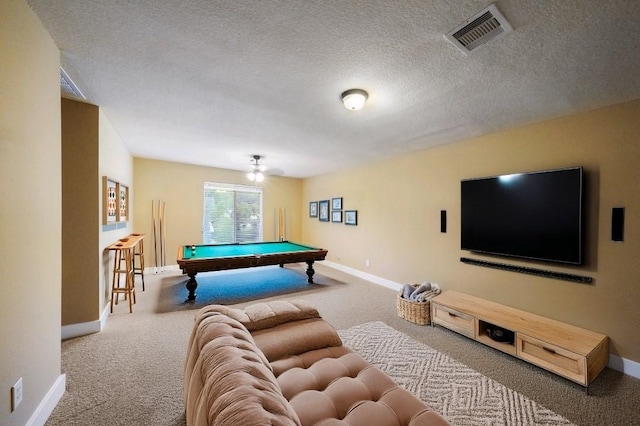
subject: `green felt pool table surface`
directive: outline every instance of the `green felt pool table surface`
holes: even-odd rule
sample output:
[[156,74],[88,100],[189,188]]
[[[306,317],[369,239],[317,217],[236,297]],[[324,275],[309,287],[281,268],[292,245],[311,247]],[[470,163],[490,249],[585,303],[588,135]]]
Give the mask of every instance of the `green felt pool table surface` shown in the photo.
[[283,253],[307,251],[316,251],[320,249],[312,247],[285,241],[286,242],[273,242],[253,243],[231,244],[203,245],[186,245],[182,246],[182,259],[193,259],[214,258],[260,255],[279,253]]

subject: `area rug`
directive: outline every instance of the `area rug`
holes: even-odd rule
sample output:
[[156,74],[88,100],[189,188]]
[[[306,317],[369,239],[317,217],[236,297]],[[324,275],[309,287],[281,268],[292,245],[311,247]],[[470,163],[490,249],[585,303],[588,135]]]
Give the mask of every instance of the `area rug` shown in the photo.
[[[227,305],[240,303],[262,298],[293,293],[319,287],[321,283],[311,284],[307,283],[308,278],[304,269],[296,267],[286,267],[282,268],[276,265],[252,268],[199,273],[195,276],[198,284],[196,291],[196,302],[186,302],[188,294],[185,285],[188,280],[187,276],[174,277],[170,278],[173,282],[163,286],[158,306],[158,312],[166,312],[184,309],[194,309],[211,304],[220,304]],[[319,282],[323,279],[314,277]]]
[[392,377],[401,386],[412,392],[433,409],[443,415],[448,421],[457,426],[498,425],[520,426],[527,425],[573,425],[568,420],[545,408],[524,396],[500,384],[465,365],[411,338],[382,322],[371,322],[338,331],[344,344],[360,354],[371,363]]

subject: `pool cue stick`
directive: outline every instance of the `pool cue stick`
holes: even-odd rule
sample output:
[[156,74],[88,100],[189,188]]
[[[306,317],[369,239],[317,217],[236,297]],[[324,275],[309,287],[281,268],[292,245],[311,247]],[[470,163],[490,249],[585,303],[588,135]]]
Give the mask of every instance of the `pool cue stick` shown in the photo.
[[166,264],[166,205],[165,201],[161,201],[161,227],[160,231],[161,235],[161,258],[162,272],[166,271],[165,270]]
[[156,201],[152,200],[152,216],[153,236],[153,240],[154,262],[154,273],[157,273],[157,265],[158,261],[157,254],[157,245],[156,224],[156,217],[155,202]]
[[160,245],[160,271],[164,273],[164,232],[163,234],[164,226],[164,203],[161,199],[159,202],[160,215],[159,213],[159,223]]
[[158,214],[157,213],[158,221],[157,225],[158,227],[158,249],[159,253],[158,257],[159,261],[159,272],[163,272],[162,257],[163,252],[162,251],[162,237],[163,239],[162,230],[162,208],[161,210],[162,201],[158,200],[157,204]]
[[162,244],[163,236],[162,223],[163,225],[162,210],[162,201],[158,199],[157,203],[157,207],[158,211],[157,215],[158,221],[157,225],[158,227],[158,249],[159,253],[158,257],[159,261],[159,272],[163,272],[163,264],[162,260],[163,252],[163,248]]
[[162,240],[163,242],[162,226],[163,222],[162,215],[162,202],[160,199],[158,202],[158,208],[159,212],[158,216],[159,218],[159,228],[158,226],[159,232],[159,248],[160,256],[159,254],[160,268],[160,272],[163,272],[163,265],[162,261],[163,251]]
[[161,238],[159,225],[160,217],[159,218],[160,210],[159,211],[160,200],[156,201],[156,211],[155,213],[156,217],[156,221],[154,225],[156,228],[156,255],[157,259],[158,259],[156,264],[158,273],[159,272],[161,272],[160,267],[161,260],[160,257],[159,250],[160,238]]
[[282,236],[283,216],[282,208],[278,208],[278,241],[283,241]]

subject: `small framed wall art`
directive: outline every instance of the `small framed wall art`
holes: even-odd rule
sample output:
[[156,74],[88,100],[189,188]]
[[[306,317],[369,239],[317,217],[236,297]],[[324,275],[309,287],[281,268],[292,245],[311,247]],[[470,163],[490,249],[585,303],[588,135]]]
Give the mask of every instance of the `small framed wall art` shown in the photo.
[[124,185],[125,184],[117,183],[119,199],[118,208],[118,217],[117,221],[121,222],[125,222],[129,220],[129,191],[128,186]]
[[332,198],[332,210],[342,210],[342,197],[338,197],[336,198]]
[[357,224],[357,210],[345,210],[345,222],[344,220],[345,225],[351,225],[356,226]]
[[309,203],[309,217],[318,217],[318,203],[317,201],[313,201]]
[[104,175],[102,180],[103,194],[103,203],[102,208],[103,212],[102,219],[103,225],[115,223],[118,221],[118,183],[114,180],[111,179]]
[[341,223],[342,221],[342,211],[340,210],[333,210],[331,213],[331,222],[337,223]]
[[319,208],[318,215],[319,221],[329,222],[329,200],[322,200],[318,202],[318,210]]

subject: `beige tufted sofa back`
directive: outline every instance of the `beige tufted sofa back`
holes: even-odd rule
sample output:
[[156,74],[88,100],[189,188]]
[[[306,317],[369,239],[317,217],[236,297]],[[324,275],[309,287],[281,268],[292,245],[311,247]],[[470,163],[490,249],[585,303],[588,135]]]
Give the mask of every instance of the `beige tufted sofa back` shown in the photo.
[[188,425],[298,425],[437,426],[450,424],[409,392],[399,387],[391,378],[350,349],[343,346],[335,330],[307,305],[294,302],[276,302],[272,305],[253,305],[244,311],[213,305],[202,309],[196,316],[196,323],[192,332],[185,369],[185,405]]

